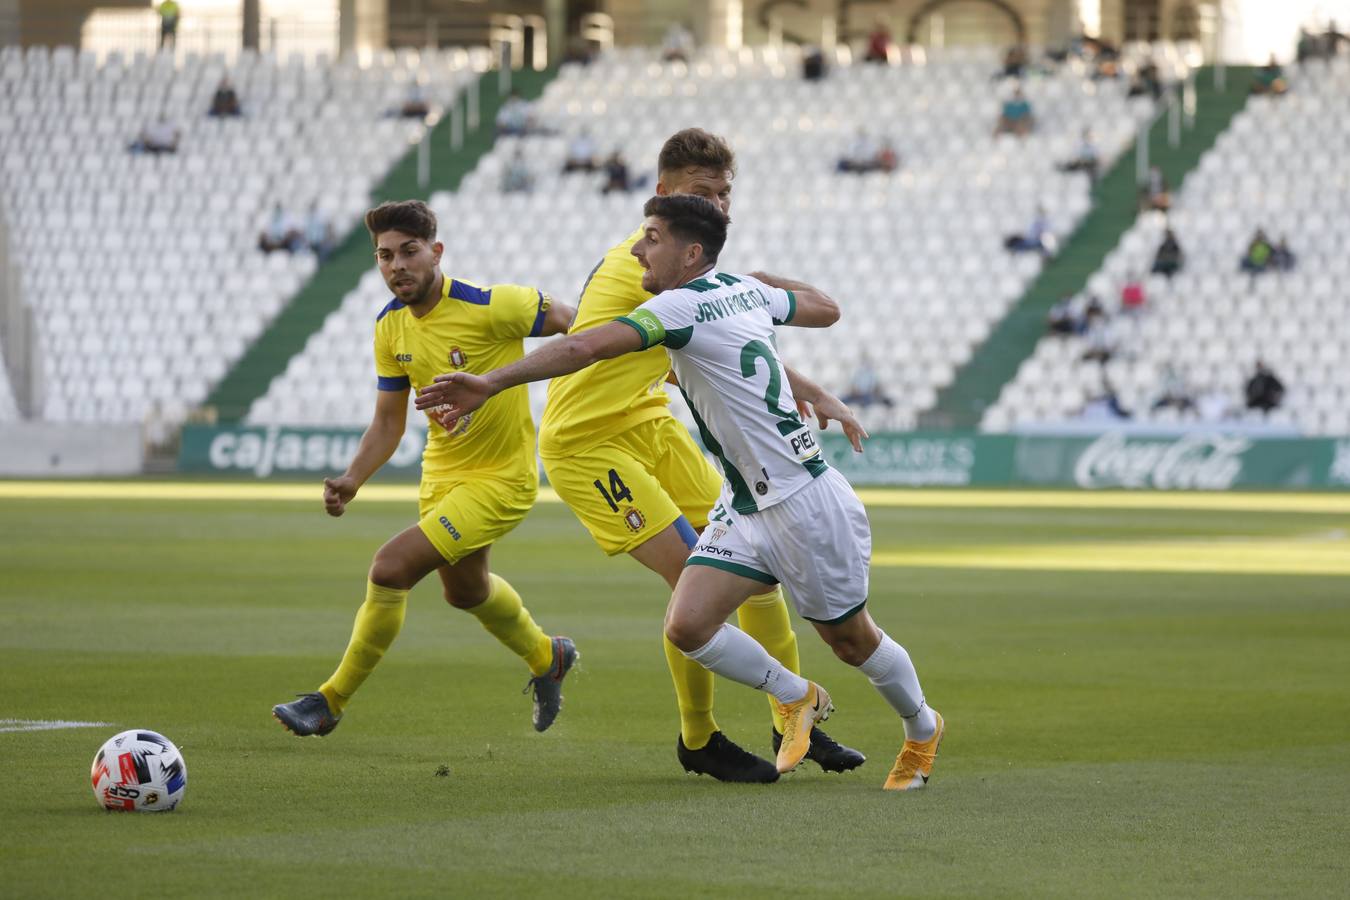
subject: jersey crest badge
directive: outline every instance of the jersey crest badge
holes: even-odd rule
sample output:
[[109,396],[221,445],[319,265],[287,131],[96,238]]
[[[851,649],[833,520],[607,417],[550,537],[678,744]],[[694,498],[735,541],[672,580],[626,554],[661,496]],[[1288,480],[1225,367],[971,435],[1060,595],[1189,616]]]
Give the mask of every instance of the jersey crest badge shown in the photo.
[[624,522],[633,533],[640,532],[646,523],[645,517],[639,510],[633,507],[629,507],[624,510]]
[[451,366],[455,368],[464,368],[467,364],[467,357],[459,347],[453,347],[448,354],[448,361]]

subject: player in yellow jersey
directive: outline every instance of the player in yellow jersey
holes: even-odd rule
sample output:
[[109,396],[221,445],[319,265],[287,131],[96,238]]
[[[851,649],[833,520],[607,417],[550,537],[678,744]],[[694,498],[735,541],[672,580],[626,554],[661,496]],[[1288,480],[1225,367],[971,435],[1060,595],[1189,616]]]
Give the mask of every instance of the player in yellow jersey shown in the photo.
[[[419,496],[419,521],[386,542],[375,555],[350,643],[337,670],[317,691],[273,708],[275,718],[296,735],[326,735],[337,725],[350,698],[376,666],[401,629],[409,590],[433,571],[439,572],[448,604],[471,614],[495,637],[524,660],[532,675],[534,727],[541,732],[551,725],[561,708],[561,682],[579,655],[570,638],[548,636],[535,623],[511,584],[489,569],[489,546],[520,523],[533,505],[539,487],[533,428],[526,389],[503,394],[447,433],[433,418],[429,423]],[[329,515],[340,517],[363,485],[392,455],[405,432],[409,393],[443,371],[487,372],[523,357],[523,337],[561,334],[569,328],[576,311],[530,286],[502,285],[484,288],[444,276],[439,267],[444,247],[436,238],[436,216],[420,200],[382,204],[365,215],[380,272],[395,296],[375,319],[375,355],[378,391],[375,414],[346,473],[324,482],[324,504]]]
[[[665,390],[670,358],[658,347],[608,360],[549,382],[547,407],[540,426],[539,453],[551,484],[607,554],[626,553],[663,577],[672,590],[716,500],[722,481],[685,428],[670,414]],[[773,763],[739,748],[719,730],[713,716],[713,675],[665,641],[665,653],[674,681],[682,725],[676,753],[684,769],[728,781],[772,781],[779,776]],[[728,212],[735,169],[734,152],[723,139],[700,129],[685,129],[668,138],[659,154],[657,194],[699,194]],[[607,324],[631,312],[653,296],[642,287],[643,268],[630,251],[643,232],[640,224],[625,240],[608,251],[583,286],[573,333]],[[798,648],[781,588],[750,599],[738,612],[740,626],[794,673],[799,671]],[[857,424],[847,406],[798,373],[786,369],[794,396],[813,406],[823,428],[830,419]],[[828,771],[848,771],[864,763],[863,754],[838,744],[816,728],[808,757]],[[770,702],[774,721],[773,742],[776,753],[784,723]]]

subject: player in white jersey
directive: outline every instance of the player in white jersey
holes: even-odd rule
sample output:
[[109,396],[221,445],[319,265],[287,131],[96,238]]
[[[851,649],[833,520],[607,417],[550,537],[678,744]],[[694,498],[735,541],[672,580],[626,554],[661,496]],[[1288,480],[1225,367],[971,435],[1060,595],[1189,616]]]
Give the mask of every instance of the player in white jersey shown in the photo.
[[[835,301],[808,285],[766,275],[733,275],[714,268],[730,221],[713,203],[689,194],[649,199],[643,234],[631,250],[644,267],[643,288],[657,295],[615,322],[565,338],[482,377],[456,372],[419,391],[419,409],[445,404],[445,421],[470,413],[497,393],[515,385],[577,371],[598,361],[662,344],[669,350],[674,372],[696,418],[706,446],[721,460],[725,478],[721,499],[677,583],[666,617],[666,637],[686,655],[715,673],[773,695],[787,722],[776,762],[780,773],[796,767],[808,748],[811,728],[833,710],[827,691],[780,665],[760,644],[725,620],[749,597],[778,582],[841,660],[861,670],[902,718],[906,738],[884,787],[904,791],[926,785],[945,728],[941,715],[927,706],[909,653],[879,629],[866,610],[871,541],[865,510],[847,481],[827,463],[809,427],[801,421],[773,343],[775,326],[828,327],[840,317]],[[865,434],[854,427],[849,434],[856,450]]]

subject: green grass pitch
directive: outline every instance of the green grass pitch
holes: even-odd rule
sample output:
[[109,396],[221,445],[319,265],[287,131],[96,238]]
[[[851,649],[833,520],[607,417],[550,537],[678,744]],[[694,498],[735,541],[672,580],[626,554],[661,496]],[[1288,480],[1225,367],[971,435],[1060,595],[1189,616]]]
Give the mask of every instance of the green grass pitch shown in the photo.
[[[494,553],[494,568],[513,581],[545,630],[574,636],[583,655],[558,723],[543,736],[532,732],[523,666],[467,616],[446,607],[432,583],[414,590],[404,632],[330,738],[296,740],[269,717],[272,704],[318,686],[344,649],[371,552],[411,518],[410,504],[356,502],[342,521],[324,517],[315,503],[0,500],[0,719],[111,721],[105,728],[0,733],[5,799],[0,805],[0,896],[514,896],[639,897],[820,896],[1343,896],[1350,882],[1350,577],[874,567],[870,606],[879,622],[913,653],[929,697],[950,725],[929,789],[906,796],[879,790],[900,741],[899,722],[861,676],[836,661],[808,628],[798,627],[806,672],[828,686],[839,709],[826,728],[870,757],[857,773],[827,776],[809,765],[773,786],[728,786],[682,774],[673,755],[678,719],[658,637],[666,590],[630,559],[604,559],[563,506],[543,503]],[[877,551],[1024,543],[1072,548],[1118,541],[1259,540],[1343,540],[1346,515],[1090,509],[871,509]],[[124,727],[154,727],[180,744],[189,768],[187,799],[174,814],[133,816],[101,812],[86,780],[92,755],[105,738]],[[721,681],[716,712],[729,736],[767,755],[770,723],[763,697]]]

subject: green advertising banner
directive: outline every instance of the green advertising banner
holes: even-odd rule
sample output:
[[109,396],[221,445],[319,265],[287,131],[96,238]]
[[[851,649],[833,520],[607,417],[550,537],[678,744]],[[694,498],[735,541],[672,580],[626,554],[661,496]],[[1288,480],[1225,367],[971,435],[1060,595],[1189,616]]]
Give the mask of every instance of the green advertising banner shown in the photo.
[[[855,485],[909,487],[1014,486],[1071,487],[1086,489],[1224,490],[1235,489],[1350,489],[1350,439],[1259,438],[1215,431],[1163,436],[1112,431],[1092,436],[1069,436],[956,433],[891,433],[871,436],[861,455],[854,452],[840,433],[831,430],[819,436],[828,460]],[[355,453],[362,431],[358,429],[185,426],[178,465],[180,472],[235,474],[258,478],[314,476],[342,471]],[[409,431],[383,472],[395,477],[417,478],[424,435]]]
[[[220,427],[189,425],[182,430],[178,469],[182,472],[250,475],[262,479],[276,477],[319,476],[342,472],[354,456],[363,433],[361,428],[341,429],[273,426],[245,427]],[[424,433],[408,432],[381,473],[415,479],[420,477],[420,464],[425,438]]]

